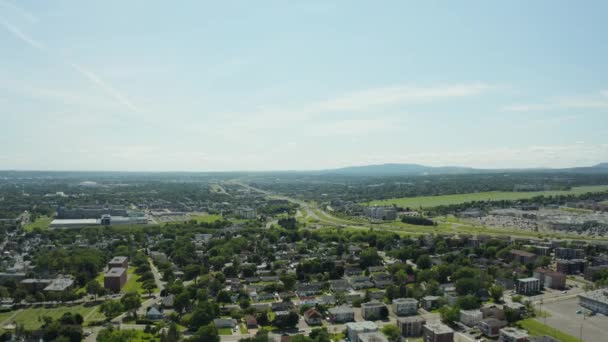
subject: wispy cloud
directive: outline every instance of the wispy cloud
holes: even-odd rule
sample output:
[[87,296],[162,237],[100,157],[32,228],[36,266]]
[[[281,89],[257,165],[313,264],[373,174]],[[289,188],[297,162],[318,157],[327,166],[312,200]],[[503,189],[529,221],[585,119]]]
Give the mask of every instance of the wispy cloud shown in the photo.
[[332,99],[314,104],[310,106],[309,111],[325,111],[360,110],[378,106],[402,104],[405,103],[428,102],[450,98],[464,97],[477,95],[491,88],[491,86],[484,83],[473,83],[469,84],[460,84],[428,87],[406,86],[385,87],[370,89],[362,91],[357,91]]
[[3,20],[0,23],[11,33],[18,38],[30,46],[40,50],[44,50],[46,49],[45,45],[26,34],[17,27]]
[[503,107],[503,110],[508,111],[520,112],[541,111],[571,109],[608,109],[608,89],[597,93],[585,96],[580,96],[558,97],[543,102],[535,103],[527,103],[510,105]]
[[31,23],[37,23],[38,21],[38,17],[22,8],[7,0],[0,0],[0,6],[2,6],[11,10],[17,13]]
[[43,43],[33,38],[15,26],[3,20],[0,22],[8,31],[28,45],[36,49],[47,53],[51,56],[59,59],[64,63],[68,65],[86,79],[99,88],[107,95],[119,103],[126,107],[131,111],[135,112],[139,111],[137,106],[136,106],[124,95],[110,84],[102,79],[99,75],[87,68],[81,65],[68,60],[54,53]]
[[90,70],[78,64],[70,63],[71,66],[91,82],[95,84],[99,87],[105,92],[112,97],[117,101],[127,107],[133,111],[138,111],[138,108],[115,88],[106,82],[102,80],[99,76]]

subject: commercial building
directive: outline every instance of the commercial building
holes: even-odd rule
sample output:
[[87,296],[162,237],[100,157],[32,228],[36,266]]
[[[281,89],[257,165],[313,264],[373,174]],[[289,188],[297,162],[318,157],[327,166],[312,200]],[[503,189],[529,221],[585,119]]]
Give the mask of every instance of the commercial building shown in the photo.
[[372,322],[368,321],[363,321],[361,322],[350,322],[346,324],[347,336],[351,342],[359,342],[358,335],[362,333],[377,332],[378,328],[376,324]]
[[397,325],[401,332],[401,336],[406,337],[418,337],[422,335],[423,331],[423,327],[427,321],[421,316],[411,316],[409,317],[403,317],[397,319]]
[[540,268],[538,268],[533,272],[533,277],[539,279],[541,288],[544,287],[553,289],[557,289],[559,290],[564,288],[566,284],[566,275],[563,273]]
[[123,268],[111,268],[105,273],[104,278],[104,288],[115,292],[119,292],[126,282],[127,280],[127,269]]
[[579,295],[579,304],[583,307],[593,312],[599,313],[604,315],[608,315],[608,289],[601,289],[593,291],[587,292]]
[[516,283],[516,293],[523,295],[533,295],[539,293],[541,289],[540,284],[540,280],[531,276],[530,278],[526,278],[518,279]]
[[377,320],[385,318],[388,314],[388,310],[384,304],[376,301],[364,303],[361,304],[362,317],[366,320]]
[[426,323],[423,327],[423,342],[453,342],[454,336],[454,330],[448,326],[438,321]]
[[364,213],[368,218],[378,220],[395,220],[397,217],[397,211],[395,207],[389,206],[369,206],[364,208]]
[[396,315],[401,316],[406,316],[413,315],[417,314],[418,305],[418,301],[413,298],[398,298],[393,300],[392,305],[393,311]]
[[85,206],[74,208],[67,208],[63,206],[59,206],[57,209],[57,218],[62,219],[76,219],[99,218],[103,215],[122,216],[127,216],[127,212],[126,208],[122,207],[103,206],[99,205],[94,205],[92,206]]
[[61,277],[52,280],[51,283],[44,288],[44,291],[51,292],[60,292],[68,290],[72,288],[74,284],[74,280],[70,278]]
[[108,268],[123,268],[127,269],[128,267],[128,257],[124,256],[115,256],[108,264]]

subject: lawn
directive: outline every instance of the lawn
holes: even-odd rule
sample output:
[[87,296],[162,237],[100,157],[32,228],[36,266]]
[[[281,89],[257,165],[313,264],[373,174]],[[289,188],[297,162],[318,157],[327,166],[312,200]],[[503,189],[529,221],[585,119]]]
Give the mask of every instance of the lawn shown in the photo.
[[546,325],[531,318],[517,322],[521,327],[526,330],[533,336],[542,336],[544,335],[551,336],[557,339],[562,342],[582,342],[577,338]]
[[24,226],[24,230],[27,231],[31,231],[37,228],[43,229],[47,229],[52,221],[53,219],[54,218],[43,216],[35,220],[35,221],[28,224]]
[[379,200],[366,203],[366,205],[390,205],[394,204],[401,207],[417,208],[422,207],[433,207],[441,205],[449,205],[475,201],[489,201],[512,200],[525,199],[543,195],[544,196],[567,195],[578,195],[591,192],[599,192],[608,191],[608,185],[599,185],[597,186],[590,186],[574,187],[570,190],[558,191],[515,192],[484,192],[435,196],[428,196],[401,198],[396,198],[384,200]]
[[98,306],[91,306],[77,305],[75,306],[65,306],[53,308],[29,308],[19,312],[11,321],[15,321],[24,325],[26,329],[31,330],[39,328],[43,324],[42,317],[47,316],[57,319],[67,312],[75,313],[79,313],[85,318],[85,322],[97,320],[105,318],[98,311]]
[[232,335],[232,329],[228,328],[222,328],[218,329],[219,336],[220,335]]

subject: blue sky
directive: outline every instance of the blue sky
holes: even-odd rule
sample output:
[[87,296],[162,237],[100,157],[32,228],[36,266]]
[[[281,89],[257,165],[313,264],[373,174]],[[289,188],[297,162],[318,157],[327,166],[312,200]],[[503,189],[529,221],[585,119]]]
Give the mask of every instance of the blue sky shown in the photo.
[[444,1],[254,1],[70,1],[0,0],[0,169],[87,170],[180,170],[187,171],[312,169],[394,162],[483,167],[564,167],[608,161],[608,51],[606,41],[608,2],[602,1]]

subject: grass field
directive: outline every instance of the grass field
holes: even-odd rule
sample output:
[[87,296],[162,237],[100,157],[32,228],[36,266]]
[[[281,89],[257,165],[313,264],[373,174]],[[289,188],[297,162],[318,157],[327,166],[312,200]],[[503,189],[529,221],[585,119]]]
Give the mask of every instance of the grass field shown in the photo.
[[544,335],[551,336],[557,339],[562,342],[581,342],[581,340],[575,337],[555,329],[535,320],[530,318],[531,319],[526,319],[519,322],[518,323],[521,327],[528,331],[532,336],[542,336]]
[[222,216],[218,215],[200,214],[202,215],[194,215],[190,216],[190,220],[195,220],[199,223],[209,223],[217,221],[222,220]]
[[[51,317],[54,319],[61,317],[65,312],[77,313],[81,314],[85,319],[85,325],[86,322],[104,319],[104,317],[98,310],[98,306],[91,306],[78,305],[70,307],[66,306],[54,308],[29,308],[19,312],[17,314],[9,323],[13,322],[13,321],[24,325],[25,328],[29,330],[38,329],[43,324],[42,317],[47,316]],[[4,312],[3,315],[4,319],[10,317],[13,313],[4,318]]]
[[43,216],[24,226],[24,230],[27,231],[31,231],[35,229],[35,228],[46,229],[48,228],[53,219],[54,218]]
[[489,201],[512,200],[525,199],[543,195],[544,196],[567,195],[579,195],[584,193],[608,191],[608,185],[599,185],[597,186],[590,186],[574,187],[570,190],[560,191],[515,192],[485,192],[449,195],[437,196],[428,196],[401,198],[373,201],[365,204],[370,205],[390,205],[394,204],[401,207],[419,208],[420,207],[433,207],[441,205],[449,205],[475,201]]

